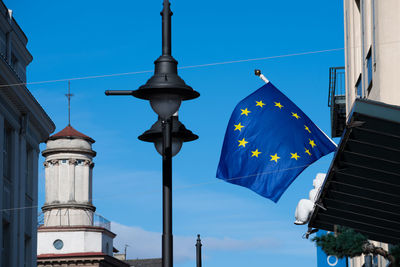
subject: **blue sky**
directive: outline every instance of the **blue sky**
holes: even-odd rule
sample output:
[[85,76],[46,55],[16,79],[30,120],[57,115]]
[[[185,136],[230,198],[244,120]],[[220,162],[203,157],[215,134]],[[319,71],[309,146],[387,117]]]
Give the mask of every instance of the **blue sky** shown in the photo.
[[[293,225],[294,213],[298,200],[307,197],[316,173],[326,172],[332,155],[325,157],[304,171],[276,204],[246,189],[216,179],[215,174],[226,126],[233,109],[237,102],[264,84],[252,72],[257,67],[282,91],[290,98],[325,132],[330,133],[330,118],[327,100],[329,67],[344,65],[343,50],[331,52],[179,70],[179,74],[186,82],[201,94],[200,98],[182,103],[179,119],[191,130],[200,136],[199,140],[185,144],[173,161],[175,262],[177,267],[194,266],[196,234],[200,233],[203,238],[204,265],[209,267],[224,266],[316,266],[316,249],[310,241],[301,239],[307,228]],[[136,138],[156,121],[156,117],[148,102],[128,97],[105,97],[104,91],[110,89],[136,89],[150,78],[151,73],[72,81],[71,123],[78,130],[95,139],[94,149],[98,152],[94,174],[94,202],[98,212],[113,222],[113,231],[118,234],[114,245],[122,251],[124,244],[129,244],[128,253],[129,258],[159,257],[161,253],[161,159],[151,144],[141,142]],[[4,0],[5,4],[14,11],[14,16],[29,38],[28,47],[34,58],[28,69],[28,81],[33,82],[96,75],[153,70],[153,62],[161,53],[161,17],[162,1],[96,1]],[[343,48],[343,12],[342,1],[236,1],[218,0],[189,1],[177,0],[171,2],[173,17],[172,53],[181,66],[185,66],[282,55],[337,48]],[[27,85],[58,127],[57,132],[67,125],[66,82]],[[40,163],[39,206],[44,203],[44,173]]]

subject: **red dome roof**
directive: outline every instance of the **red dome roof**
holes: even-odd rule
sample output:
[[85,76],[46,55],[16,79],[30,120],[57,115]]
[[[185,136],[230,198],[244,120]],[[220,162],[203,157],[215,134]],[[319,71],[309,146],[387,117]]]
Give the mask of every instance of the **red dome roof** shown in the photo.
[[69,125],[59,132],[53,135],[48,138],[50,140],[60,139],[62,138],[79,139],[83,139],[93,143],[96,141],[92,139],[92,138],[74,129],[72,126]]

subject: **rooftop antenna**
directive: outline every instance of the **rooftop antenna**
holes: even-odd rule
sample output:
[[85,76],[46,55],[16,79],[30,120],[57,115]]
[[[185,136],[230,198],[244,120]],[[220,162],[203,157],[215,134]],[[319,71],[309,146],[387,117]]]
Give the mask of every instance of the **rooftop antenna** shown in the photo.
[[125,244],[124,252],[125,256],[125,260],[127,260],[127,248],[130,246],[127,244]]
[[71,96],[75,96],[74,95],[70,93],[70,81],[68,81],[68,93],[64,95],[67,97],[68,101],[68,126],[72,125],[70,123],[70,102]]
[[202,267],[202,262],[201,249],[202,245],[201,243],[200,234],[198,234],[197,237],[197,241],[195,247],[196,245],[196,267]]

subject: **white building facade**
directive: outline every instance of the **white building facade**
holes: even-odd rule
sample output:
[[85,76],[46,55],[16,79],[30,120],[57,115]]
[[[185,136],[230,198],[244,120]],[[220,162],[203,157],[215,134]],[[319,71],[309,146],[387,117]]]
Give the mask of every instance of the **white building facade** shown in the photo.
[[0,203],[0,220],[2,224],[0,228],[0,243],[1,247],[0,266],[5,267],[27,267],[36,266],[37,222],[37,209],[38,201],[37,196],[39,143],[44,142],[55,128],[54,124],[37,101],[23,84],[26,80],[26,67],[32,61],[32,57],[26,47],[27,38],[12,16],[12,12],[0,0],[0,150],[0,188],[1,192]]
[[[349,116],[354,102],[356,98],[364,98],[392,105],[400,106],[400,77],[399,73],[400,67],[400,1],[396,0],[344,0],[345,49],[346,116]],[[373,256],[372,261],[373,267],[382,267],[386,266],[387,262],[383,257]],[[361,267],[365,262],[365,257],[358,257],[351,260],[351,267]],[[375,245],[380,246],[387,250],[388,245],[384,243],[374,242]]]
[[353,106],[354,100],[358,97],[365,98],[393,105],[400,105],[400,75],[397,73],[400,68],[400,26],[400,2],[397,0],[344,0],[345,49],[346,87],[346,109],[348,114]]

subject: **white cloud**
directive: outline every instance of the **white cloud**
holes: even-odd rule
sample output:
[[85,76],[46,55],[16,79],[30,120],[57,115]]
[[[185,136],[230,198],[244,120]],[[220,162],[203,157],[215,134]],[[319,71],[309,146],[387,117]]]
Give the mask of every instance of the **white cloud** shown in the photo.
[[[154,258],[161,257],[161,233],[148,231],[136,226],[127,226],[112,222],[112,231],[117,234],[117,236],[114,242],[114,247],[122,251],[125,245],[125,244],[129,245],[127,253],[129,259],[144,258]],[[220,251],[230,251],[265,250],[267,251],[280,246],[276,239],[264,238],[257,238],[242,240],[227,237],[223,238],[207,237],[201,237],[205,252]],[[174,235],[174,260],[180,262],[195,259],[195,250],[196,236],[178,236]],[[204,253],[206,258],[208,256]]]
[[127,249],[128,258],[132,259],[141,258],[155,258],[160,257],[161,253],[161,241],[160,234],[156,232],[152,232],[141,229],[143,228],[132,226],[127,226],[112,222],[111,228],[113,232],[117,234],[117,236],[114,241],[114,247],[122,251],[125,245],[129,246]]

